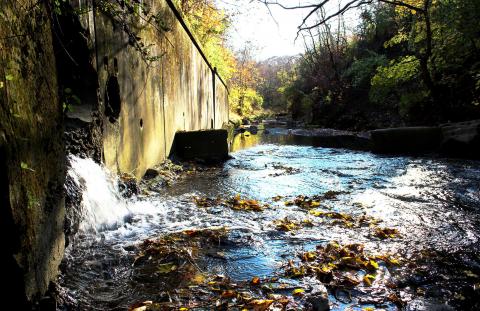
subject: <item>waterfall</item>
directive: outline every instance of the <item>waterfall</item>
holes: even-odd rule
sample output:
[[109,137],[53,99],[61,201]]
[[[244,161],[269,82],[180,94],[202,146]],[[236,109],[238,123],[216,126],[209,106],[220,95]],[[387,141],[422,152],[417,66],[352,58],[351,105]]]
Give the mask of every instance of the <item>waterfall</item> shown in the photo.
[[118,177],[111,173],[104,167],[96,163],[91,159],[84,159],[74,156],[69,156],[70,166],[68,174],[82,191],[82,198],[80,231],[85,232],[96,232],[116,227],[122,224],[125,218],[130,215],[130,210],[127,201],[121,196],[118,184]]

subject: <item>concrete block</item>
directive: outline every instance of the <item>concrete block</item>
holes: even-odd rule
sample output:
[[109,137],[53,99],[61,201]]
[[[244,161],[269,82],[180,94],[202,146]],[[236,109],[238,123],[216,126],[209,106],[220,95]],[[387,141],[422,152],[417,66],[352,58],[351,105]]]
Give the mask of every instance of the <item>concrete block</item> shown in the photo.
[[224,129],[217,130],[211,130],[176,132],[173,151],[175,155],[184,160],[199,159],[208,162],[214,162],[223,161],[228,158],[228,142],[227,144],[228,132]]

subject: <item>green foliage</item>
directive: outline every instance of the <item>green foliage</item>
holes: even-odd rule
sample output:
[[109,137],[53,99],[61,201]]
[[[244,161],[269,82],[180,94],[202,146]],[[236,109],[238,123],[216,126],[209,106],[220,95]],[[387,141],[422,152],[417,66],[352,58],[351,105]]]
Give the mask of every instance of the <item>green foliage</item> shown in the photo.
[[35,172],[35,170],[34,170],[31,168],[30,168],[28,164],[24,162],[21,162],[20,165],[21,169],[26,170],[33,172]]
[[231,109],[241,116],[252,117],[256,115],[261,112],[263,101],[263,97],[255,90],[251,88],[242,89],[237,87],[233,87],[230,92],[230,99]]
[[72,93],[72,89],[68,88],[65,88],[63,92],[63,110],[64,112],[69,111],[74,111],[74,107],[73,109],[74,104],[80,105],[82,103],[81,102],[80,98],[76,95]]
[[28,209],[32,209],[38,207],[36,208],[40,207],[40,202],[38,198],[33,194],[29,191],[27,191],[28,201]]
[[407,83],[413,81],[413,79],[418,78],[419,72],[419,60],[414,56],[405,56],[398,59],[390,61],[389,65],[378,67],[376,73],[371,80],[370,99],[374,102],[380,103],[392,93],[397,91],[401,87]]
[[218,73],[225,81],[229,81],[233,76],[235,69],[235,60],[232,52],[226,45],[226,35],[227,31],[230,26],[230,17],[222,10],[220,10],[212,0],[174,0],[175,4],[182,14],[187,24],[192,31],[197,40],[202,46],[204,52],[212,66],[216,68]]
[[277,113],[287,112],[289,105],[288,99],[285,95],[285,91],[296,80],[296,67],[297,57],[291,56],[285,56],[283,57],[274,57],[261,62],[258,65],[261,78],[258,87],[259,92],[264,98],[264,109]]
[[378,67],[384,66],[388,63],[387,59],[385,55],[380,55],[374,52],[369,51],[370,56],[363,58],[355,60],[349,68],[345,71],[344,75],[352,80],[352,87],[359,88],[368,88],[370,84],[370,81],[375,74]]

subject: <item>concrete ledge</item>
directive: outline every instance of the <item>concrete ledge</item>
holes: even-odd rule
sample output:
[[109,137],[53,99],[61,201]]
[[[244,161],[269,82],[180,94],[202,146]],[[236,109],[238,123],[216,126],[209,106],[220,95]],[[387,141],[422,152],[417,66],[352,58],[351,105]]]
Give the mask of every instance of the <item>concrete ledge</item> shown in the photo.
[[196,159],[208,162],[217,162],[226,160],[228,157],[228,145],[227,141],[228,137],[228,131],[224,129],[217,130],[205,130],[199,131],[177,132],[174,141],[174,155],[184,160],[191,160]]
[[438,151],[442,141],[442,130],[438,127],[406,127],[404,128],[395,128],[374,130],[370,132],[373,145],[373,151],[379,153],[405,153],[414,154],[419,153],[434,152]]

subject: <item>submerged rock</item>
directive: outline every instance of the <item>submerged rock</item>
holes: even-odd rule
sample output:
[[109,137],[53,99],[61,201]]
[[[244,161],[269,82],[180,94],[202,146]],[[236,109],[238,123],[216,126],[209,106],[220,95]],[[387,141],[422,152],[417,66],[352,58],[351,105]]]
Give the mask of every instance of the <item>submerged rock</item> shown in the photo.
[[446,304],[444,304],[437,302],[432,302],[425,300],[419,299],[415,299],[413,300],[407,304],[406,309],[408,311],[452,311],[456,309],[451,306]]
[[322,284],[317,284],[313,286],[311,293],[306,296],[306,301],[310,304],[313,311],[326,311],[330,310],[329,304],[328,293],[326,287]]
[[119,188],[121,193],[124,198],[129,198],[135,195],[138,195],[140,191],[136,180],[135,177],[127,175],[129,174],[124,174],[120,177],[119,184]]

